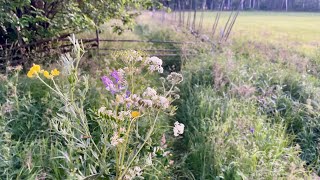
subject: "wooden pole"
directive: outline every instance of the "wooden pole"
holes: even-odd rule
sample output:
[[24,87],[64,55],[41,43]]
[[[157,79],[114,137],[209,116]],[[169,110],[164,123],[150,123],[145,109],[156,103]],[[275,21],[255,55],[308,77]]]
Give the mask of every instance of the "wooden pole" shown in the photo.
[[226,33],[226,31],[229,25],[230,20],[233,15],[233,11],[232,10],[231,14],[230,14],[228,19],[224,27],[224,29],[221,33],[219,42],[221,42],[223,39]]
[[217,13],[214,24],[213,23],[212,33],[213,38],[214,37],[216,30],[217,29],[220,18],[221,12],[223,11],[224,1],[222,1],[220,7],[220,9]]
[[100,43],[99,32],[98,27],[96,27],[96,39],[97,47],[99,50],[100,44],[99,41]]

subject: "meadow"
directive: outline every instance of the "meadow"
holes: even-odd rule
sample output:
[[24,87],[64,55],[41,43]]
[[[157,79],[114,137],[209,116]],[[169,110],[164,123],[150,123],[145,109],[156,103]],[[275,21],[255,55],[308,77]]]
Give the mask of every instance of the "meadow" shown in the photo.
[[[187,45],[145,43],[125,44],[101,43],[102,48],[152,49],[165,48],[180,50],[180,56],[159,58],[150,56],[145,52],[128,50],[116,52],[103,56],[92,53],[85,55],[85,50],[75,38],[94,37],[94,32],[81,33],[70,39],[75,48],[69,56],[63,55],[52,64],[34,65],[25,70],[20,67],[8,67],[0,77],[0,179],[159,179],[271,179],[319,179],[320,171],[320,56],[318,45],[320,38],[320,13],[241,12],[228,41],[220,44],[213,49],[211,44],[194,37],[185,27],[178,27],[172,22],[164,23],[147,12],[138,17],[133,31],[126,31],[120,36],[112,32],[109,23],[102,26],[101,38],[182,41],[195,42]],[[204,33],[209,36],[215,13],[206,12],[204,17]],[[219,30],[227,19],[229,12],[223,12]],[[188,57],[185,53],[186,48],[194,54]]]
[[[282,12],[270,12],[250,11],[248,12],[241,12],[238,17],[232,32],[232,38],[233,38],[263,43],[271,43],[275,45],[289,48],[293,48],[300,51],[302,53],[311,53],[319,47],[319,43],[320,37],[319,33],[320,19],[320,13],[291,12],[286,13]],[[210,35],[215,16],[216,16],[217,12],[205,12],[203,21],[204,33],[208,34]],[[217,34],[223,31],[224,25],[228,19],[230,12],[222,12]],[[201,16],[199,12],[198,16]],[[187,14],[185,14],[186,18]]]

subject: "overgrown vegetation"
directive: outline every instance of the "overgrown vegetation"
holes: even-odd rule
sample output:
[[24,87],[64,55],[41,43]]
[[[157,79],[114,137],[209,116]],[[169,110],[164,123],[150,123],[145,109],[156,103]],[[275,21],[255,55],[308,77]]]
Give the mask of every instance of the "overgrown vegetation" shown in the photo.
[[[213,53],[210,45],[187,35],[180,28],[174,32],[169,28],[164,29],[154,22],[147,22],[151,25],[139,24],[133,33],[126,35],[147,40],[173,40],[194,41],[195,43],[183,48],[173,44],[159,45],[150,43],[146,45],[133,45],[143,48],[162,48],[179,49],[182,56],[168,58],[163,61],[155,57],[148,58],[144,52],[130,51],[117,52],[102,58],[93,55],[82,57],[100,60],[77,65],[84,51],[76,40],[71,39],[75,46],[74,54],[62,56],[62,61],[45,68],[35,65],[30,70],[27,76],[21,71],[21,67],[6,67],[6,74],[0,75],[0,179],[185,179],[318,179],[320,172],[320,151],[319,147],[320,111],[319,52],[301,53],[301,51],[267,41],[263,43],[259,40],[245,39],[234,34],[232,41],[222,44]],[[184,56],[185,49],[192,50],[195,56]],[[173,71],[180,71],[183,76]],[[125,47],[132,47],[126,43]],[[40,71],[49,69],[54,71]]]

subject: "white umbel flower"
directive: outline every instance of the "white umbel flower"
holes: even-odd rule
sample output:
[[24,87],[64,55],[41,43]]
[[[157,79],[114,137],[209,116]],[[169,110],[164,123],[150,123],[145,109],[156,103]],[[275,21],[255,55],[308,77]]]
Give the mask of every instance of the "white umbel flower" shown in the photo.
[[146,60],[146,64],[149,65],[149,69],[151,72],[158,71],[159,73],[163,73],[162,62],[163,64],[162,60],[157,57],[153,56],[154,57],[151,57]]
[[150,87],[147,87],[147,88],[143,94],[144,97],[153,97],[157,95],[157,94],[156,90]]
[[174,124],[173,133],[174,131],[174,136],[176,136],[176,137],[183,134],[184,133],[184,129],[185,125],[181,123],[180,124],[177,120]]

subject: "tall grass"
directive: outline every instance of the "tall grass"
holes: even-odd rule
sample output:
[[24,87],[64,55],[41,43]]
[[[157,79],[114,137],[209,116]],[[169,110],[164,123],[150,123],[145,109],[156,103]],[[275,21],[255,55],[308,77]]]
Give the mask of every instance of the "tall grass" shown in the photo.
[[[176,149],[185,152],[185,156],[180,157],[184,163],[179,176],[195,179],[296,179],[308,177],[308,172],[304,168],[304,162],[299,158],[300,148],[292,144],[292,137],[286,133],[285,122],[280,122],[274,123],[270,121],[267,115],[261,115],[257,101],[254,97],[245,98],[232,94],[229,88],[222,88],[220,92],[215,89],[212,81],[214,73],[210,66],[202,66],[195,60],[188,62],[184,70],[186,79],[181,90],[181,99],[179,109],[176,118],[180,121],[185,123],[187,128],[184,138]],[[194,67],[198,67],[196,71]]]

